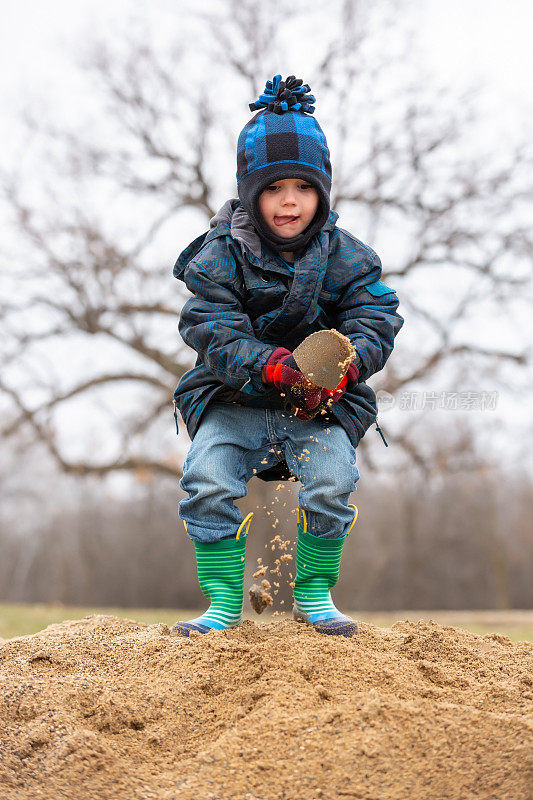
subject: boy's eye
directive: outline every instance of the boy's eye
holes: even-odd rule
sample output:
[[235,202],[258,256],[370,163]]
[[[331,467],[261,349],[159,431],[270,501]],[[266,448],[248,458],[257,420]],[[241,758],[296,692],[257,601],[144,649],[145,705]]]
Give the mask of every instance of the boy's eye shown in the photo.
[[[271,185],[267,187],[266,187],[265,191],[270,192],[268,193],[273,193],[279,190],[281,187],[278,186],[274,184]],[[313,188],[314,187],[310,184],[306,183],[304,184],[300,184],[298,187],[299,190],[303,190],[305,191]]]

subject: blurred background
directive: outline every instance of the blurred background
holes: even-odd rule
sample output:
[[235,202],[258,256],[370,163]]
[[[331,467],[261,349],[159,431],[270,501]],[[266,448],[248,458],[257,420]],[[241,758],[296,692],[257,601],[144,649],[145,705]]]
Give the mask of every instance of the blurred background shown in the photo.
[[[327,3],[232,0],[126,2],[119,0],[20,0],[3,4],[0,82],[0,219],[0,602],[178,609],[204,607],[194,568],[194,551],[177,513],[180,471],[190,443],[180,417],[177,436],[171,393],[197,357],[178,336],[178,319],[189,292],[171,276],[175,258],[190,241],[209,228],[209,219],[235,191],[236,141],[254,100],[274,73],[295,74],[309,83],[317,99],[316,115],[327,136],[333,163],[332,205],[340,215],[338,223],[375,249],[383,260],[383,281],[397,290],[405,323],[387,367],[368,381],[378,395],[379,419],[389,447],[372,426],[358,448],[357,523],[347,543],[335,599],[343,609],[530,609],[533,603],[531,356],[533,141],[531,6],[527,1],[479,0],[331,0]],[[298,483],[265,483],[253,477],[238,507],[254,514],[248,545],[247,586],[258,557],[272,566],[279,554],[271,538],[295,539]],[[278,614],[290,605],[287,568],[274,601]]]

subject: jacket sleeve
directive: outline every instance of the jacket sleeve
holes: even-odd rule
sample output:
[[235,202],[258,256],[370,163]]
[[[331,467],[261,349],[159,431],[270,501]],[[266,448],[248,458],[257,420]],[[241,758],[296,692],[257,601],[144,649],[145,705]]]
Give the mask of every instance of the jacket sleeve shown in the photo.
[[184,272],[184,283],[194,296],[185,303],[180,316],[179,331],[186,344],[196,350],[207,369],[219,380],[230,387],[255,395],[266,393],[261,378],[262,368],[275,348],[257,339],[250,319],[244,308],[242,290],[239,285],[236,260],[226,246],[223,252],[219,242],[215,241],[190,261]]
[[350,282],[340,298],[338,316],[338,330],[350,339],[351,343],[356,346],[358,357],[355,362],[359,369],[359,382],[365,381],[372,375],[382,370],[394,347],[394,339],[405,321],[397,312],[399,301],[395,291],[386,285],[380,280],[382,269],[380,258],[371,250],[357,274]]

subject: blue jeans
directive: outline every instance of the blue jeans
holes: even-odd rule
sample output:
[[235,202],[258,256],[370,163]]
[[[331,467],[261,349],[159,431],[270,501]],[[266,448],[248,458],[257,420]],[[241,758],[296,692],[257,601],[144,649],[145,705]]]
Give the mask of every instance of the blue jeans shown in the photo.
[[303,421],[286,411],[241,406],[236,404],[212,403],[206,410],[188,453],[179,485],[189,496],[179,502],[179,515],[187,524],[187,534],[193,541],[212,542],[235,536],[243,517],[233,500],[247,495],[247,483],[253,475],[285,459],[291,472],[301,483],[299,506],[306,511],[308,532],[318,537],[337,538],[345,535],[353,520],[353,511],[348,505],[350,494],[355,490],[359,474],[356,464],[356,452],[344,428],[336,423],[328,427],[322,420]]

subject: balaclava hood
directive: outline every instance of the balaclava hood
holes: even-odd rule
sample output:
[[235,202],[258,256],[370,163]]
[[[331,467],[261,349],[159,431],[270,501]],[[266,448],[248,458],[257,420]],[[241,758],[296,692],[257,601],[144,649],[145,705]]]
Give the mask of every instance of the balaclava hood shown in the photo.
[[[239,199],[260,236],[277,251],[295,251],[305,246],[314,234],[318,232],[328,219],[330,207],[331,173],[330,155],[325,135],[313,115],[315,98],[310,93],[310,86],[291,75],[283,82],[280,75],[275,75],[272,81],[267,81],[264,93],[253,103],[249,104],[250,110],[262,109],[245,126],[239,135],[237,153],[237,179]],[[312,184],[318,192],[319,204],[314,218],[304,231],[292,238],[282,238],[271,231],[260,212],[258,202],[261,192],[271,183],[287,178],[302,179]]]

